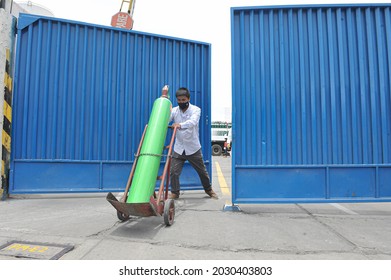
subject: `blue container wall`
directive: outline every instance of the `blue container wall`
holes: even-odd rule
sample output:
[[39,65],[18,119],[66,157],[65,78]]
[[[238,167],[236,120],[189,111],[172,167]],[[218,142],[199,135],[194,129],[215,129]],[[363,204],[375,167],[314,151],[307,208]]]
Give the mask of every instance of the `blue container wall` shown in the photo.
[[[191,92],[191,102],[201,107],[200,133],[207,166],[210,171],[210,44],[198,42],[57,19],[22,14],[19,19],[14,106],[12,163],[10,193],[46,192],[123,191],[144,127],[147,123],[154,100],[160,96],[162,87],[166,84],[170,85],[171,101],[176,105],[175,90],[182,86],[188,87]],[[200,186],[190,167],[185,167],[182,184],[190,188]]]
[[382,201],[391,199],[391,23],[391,5],[329,6],[314,6],[235,8],[231,10],[232,37],[233,95],[233,123],[235,147],[233,157],[233,203],[341,201]]

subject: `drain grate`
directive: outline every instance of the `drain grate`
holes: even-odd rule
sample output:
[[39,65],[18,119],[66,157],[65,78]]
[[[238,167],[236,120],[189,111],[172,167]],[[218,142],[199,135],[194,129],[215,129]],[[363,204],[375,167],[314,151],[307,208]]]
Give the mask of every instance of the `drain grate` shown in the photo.
[[36,259],[51,260],[56,260],[68,252],[74,249],[74,246],[70,245],[65,245],[49,243],[34,242],[16,241],[10,241],[3,245],[0,245],[0,255],[8,256],[18,258]]

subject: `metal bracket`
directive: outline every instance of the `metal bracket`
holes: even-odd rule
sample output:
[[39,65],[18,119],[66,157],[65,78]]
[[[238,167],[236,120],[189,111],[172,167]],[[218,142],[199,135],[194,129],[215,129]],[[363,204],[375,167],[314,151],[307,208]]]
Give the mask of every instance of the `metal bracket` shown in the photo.
[[241,212],[241,210],[239,206],[237,205],[232,204],[230,205],[225,204],[223,208],[223,211],[239,212]]

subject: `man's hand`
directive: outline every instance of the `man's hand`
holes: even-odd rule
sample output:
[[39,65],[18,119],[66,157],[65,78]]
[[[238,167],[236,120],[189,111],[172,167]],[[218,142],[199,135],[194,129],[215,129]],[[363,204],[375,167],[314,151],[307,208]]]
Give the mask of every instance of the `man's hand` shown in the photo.
[[182,128],[181,127],[180,123],[175,123],[171,125],[173,126],[171,127],[175,128],[176,127],[178,129]]

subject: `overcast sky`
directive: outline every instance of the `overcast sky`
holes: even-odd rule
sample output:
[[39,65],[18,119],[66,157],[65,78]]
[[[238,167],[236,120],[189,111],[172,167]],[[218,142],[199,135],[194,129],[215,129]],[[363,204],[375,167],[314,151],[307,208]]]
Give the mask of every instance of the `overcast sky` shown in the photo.
[[[133,17],[134,21],[133,30],[206,42],[212,44],[212,121],[231,121],[231,65],[230,48],[231,44],[230,31],[230,7],[255,6],[298,5],[346,3],[391,3],[391,1],[375,0],[355,1],[325,0],[321,1],[279,0],[198,0],[136,0]],[[41,5],[49,9],[56,17],[73,20],[109,26],[112,16],[119,11],[122,1],[118,0],[38,0],[30,2]],[[20,3],[26,3],[26,1],[14,1]]]

